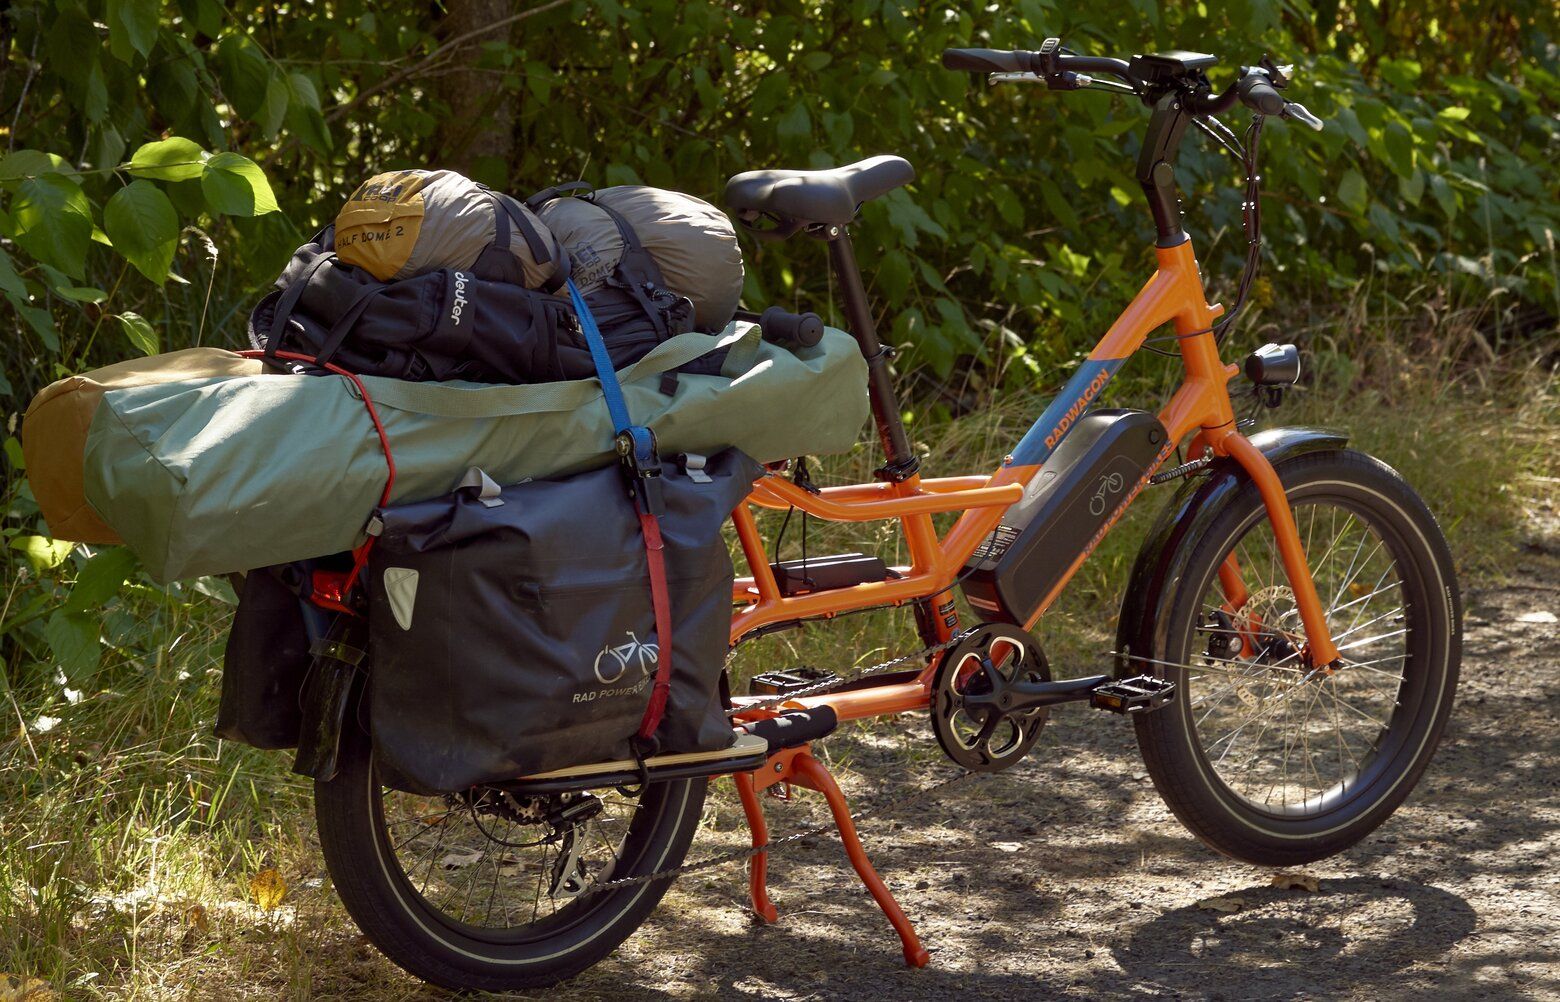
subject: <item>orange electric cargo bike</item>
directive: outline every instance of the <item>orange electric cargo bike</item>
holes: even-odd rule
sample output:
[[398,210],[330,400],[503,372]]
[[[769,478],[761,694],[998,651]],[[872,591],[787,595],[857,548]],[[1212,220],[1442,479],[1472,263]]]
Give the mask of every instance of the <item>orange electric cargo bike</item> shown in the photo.
[[[924,478],[906,433],[847,232],[860,204],[913,180],[908,162],[884,156],[830,171],[753,171],[731,179],[726,200],[748,229],[771,239],[800,233],[826,241],[851,330],[869,363],[870,395],[885,458],[875,483],[817,489],[800,467],[767,475],[732,517],[751,576],[737,581],[731,643],[875,606],[913,606],[923,649],[845,677],[814,671],[762,673],[733,705],[738,741],[721,756],[668,756],[628,773],[610,764],[563,771],[433,802],[390,790],[376,780],[368,735],[345,728],[333,777],[316,785],[321,843],[339,893],[369,937],[398,963],[428,980],[459,989],[500,990],[558,982],[600,960],[641,924],[683,866],[712,776],[731,775],[746,812],[754,849],[692,864],[694,868],[748,856],[753,909],[766,922],[777,918],[764,883],[769,836],[758,794],[800,787],[823,793],[852,864],[901,937],[905,960],[919,967],[929,956],[861,848],[845,798],[809,746],[848,720],[893,714],[925,727],[966,774],[1002,770],[1027,754],[1053,704],[1077,700],[1132,717],[1149,774],[1176,817],[1212,848],[1238,859],[1272,866],[1317,860],[1353,845],[1395,811],[1424,771],[1448,718],[1460,662],[1460,600],[1451,558],[1435,518],[1389,466],[1347,447],[1343,433],[1293,426],[1244,435],[1228,384],[1241,379],[1256,403],[1273,403],[1300,372],[1295,347],[1269,344],[1235,366],[1220,359],[1220,345],[1254,275],[1261,240],[1257,153],[1264,116],[1322,125],[1281,93],[1290,70],[1265,60],[1216,93],[1206,74],[1215,57],[1179,51],[1121,60],[1073,55],[1051,38],[1037,51],[947,50],[944,66],[1057,90],[1105,89],[1137,95],[1152,111],[1136,170],[1155,220],[1157,269],[1044,413],[991,475]],[[1125,586],[1111,673],[1057,680],[1030,630],[1132,500],[1149,485],[1178,484],[1148,535]],[[1191,240],[1182,228],[1175,174],[1178,148],[1188,127],[1201,129],[1245,165],[1248,260],[1230,312],[1207,302]],[[753,509],[797,510],[831,522],[900,521],[911,561],[899,568],[862,554],[772,561]],[[1186,379],[1159,413],[1093,406],[1123,362],[1152,341],[1180,356]],[[1256,113],[1243,138],[1213,117],[1239,103]],[[961,589],[978,622],[960,621],[953,597]],[[963,513],[941,536],[934,516]]]

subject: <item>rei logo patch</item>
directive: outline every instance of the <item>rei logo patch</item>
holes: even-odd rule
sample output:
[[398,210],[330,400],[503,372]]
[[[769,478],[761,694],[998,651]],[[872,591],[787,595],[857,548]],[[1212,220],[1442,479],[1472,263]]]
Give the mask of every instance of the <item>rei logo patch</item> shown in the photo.
[[414,569],[404,568],[387,568],[383,575],[383,583],[393,616],[398,624],[403,630],[408,631],[412,628],[414,608],[420,572]]

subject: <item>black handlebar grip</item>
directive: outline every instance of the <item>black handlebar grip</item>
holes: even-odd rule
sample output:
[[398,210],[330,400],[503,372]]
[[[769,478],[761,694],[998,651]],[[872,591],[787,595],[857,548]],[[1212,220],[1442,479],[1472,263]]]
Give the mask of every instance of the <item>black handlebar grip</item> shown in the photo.
[[1032,53],[1021,50],[1005,50],[950,48],[942,52],[942,66],[950,70],[973,72],[1026,72],[1030,70]]
[[1286,103],[1284,99],[1272,85],[1266,75],[1260,72],[1249,72],[1239,80],[1238,93],[1241,101],[1262,115],[1273,116],[1282,114]]
[[821,318],[815,313],[810,312],[798,314],[789,312],[778,306],[771,306],[764,311],[759,320],[763,340],[794,351],[798,348],[815,346],[821,339],[824,328]]

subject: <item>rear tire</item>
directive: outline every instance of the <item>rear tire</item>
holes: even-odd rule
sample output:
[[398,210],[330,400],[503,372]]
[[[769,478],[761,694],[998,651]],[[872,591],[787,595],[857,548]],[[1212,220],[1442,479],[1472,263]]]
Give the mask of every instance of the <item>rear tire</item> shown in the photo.
[[[1240,860],[1263,865],[1293,865],[1321,859],[1351,847],[1388,818],[1413,789],[1434,754],[1452,707],[1461,654],[1461,606],[1452,558],[1433,515],[1395,470],[1359,452],[1335,451],[1303,455],[1278,465],[1337,647],[1347,667],[1330,674],[1300,664],[1303,635],[1282,570],[1271,555],[1272,531],[1255,484],[1247,481],[1211,521],[1165,607],[1172,617],[1164,647],[1140,667],[1178,683],[1172,703],[1135,721],[1139,746],[1156,787],[1177,818],[1210,847]],[[1220,584],[1219,569],[1233,553],[1251,596],[1236,610]]]
[[[493,897],[489,897],[487,921],[472,921],[481,911],[471,904],[472,888],[461,905],[441,907],[427,896],[428,876],[416,887],[421,860],[409,875],[396,850],[414,840],[404,836],[418,825],[444,826],[428,866],[447,870],[448,855],[440,859],[447,831],[467,821],[464,804],[425,820],[412,816],[392,839],[385,817],[385,803],[404,796],[382,787],[375,769],[370,736],[359,726],[349,725],[341,739],[340,767],[335,779],[315,784],[316,819],[324,858],[338,893],[359,928],[391,960],[419,978],[454,990],[500,992],[553,985],[576,975],[601,960],[637,929],[668,890],[670,879],[559,901],[539,894],[545,914],[533,904],[530,923],[495,927]],[[652,784],[628,812],[609,878],[642,875],[678,866],[683,861],[700,819],[707,783],[705,779]],[[521,860],[521,850],[534,847],[527,827],[490,815],[484,827],[476,810],[469,811],[475,829],[493,840],[500,824],[509,823],[492,863],[493,887],[500,895],[500,879],[529,888],[530,880]],[[464,827],[463,834],[450,844],[450,853],[484,853],[456,843],[476,841]],[[537,881],[540,889],[549,857],[543,846]],[[469,883],[486,887],[484,870],[467,878]],[[512,902],[504,899],[505,923]],[[602,799],[621,795],[600,790]]]

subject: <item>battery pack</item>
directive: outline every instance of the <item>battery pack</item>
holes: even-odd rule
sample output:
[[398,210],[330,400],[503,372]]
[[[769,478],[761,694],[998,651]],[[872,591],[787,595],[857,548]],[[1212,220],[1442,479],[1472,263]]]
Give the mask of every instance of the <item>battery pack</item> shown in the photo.
[[1022,499],[1010,508],[991,537],[968,560],[962,589],[971,606],[986,620],[1025,626],[1076,560],[1096,542],[1096,534],[1114,518],[1167,445],[1167,432],[1155,415],[1138,409],[1097,409],[1081,418],[1030,482]]

